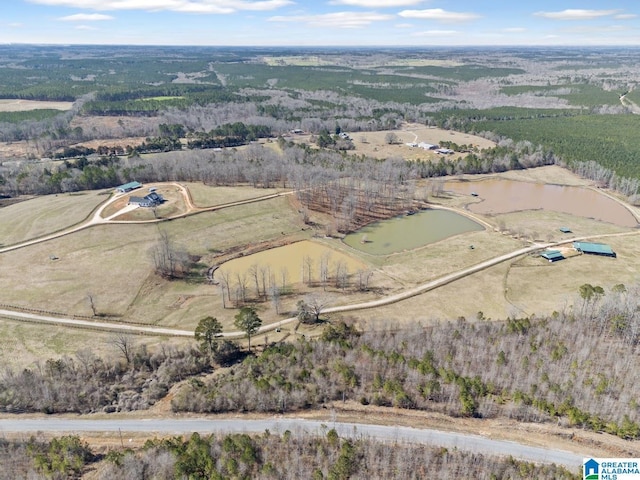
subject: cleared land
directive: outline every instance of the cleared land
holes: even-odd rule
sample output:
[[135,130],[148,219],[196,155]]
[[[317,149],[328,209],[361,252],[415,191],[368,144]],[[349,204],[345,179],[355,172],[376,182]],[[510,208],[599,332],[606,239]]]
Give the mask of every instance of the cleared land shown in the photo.
[[[281,261],[273,257],[273,248],[310,238],[320,233],[305,225],[290,197],[279,197],[156,224],[119,224],[94,226],[80,232],[1,255],[3,275],[0,279],[1,303],[76,315],[92,315],[87,295],[93,295],[98,313],[118,317],[124,321],[192,330],[200,319],[208,315],[218,316],[226,331],[232,331],[236,309],[224,307],[219,286],[207,284],[204,277],[207,268],[250,253],[266,250],[259,254],[232,261],[229,265],[244,263],[246,267],[270,263],[272,271],[280,272],[284,262],[288,271],[287,282],[294,286],[296,294],[282,296],[280,310],[286,317],[294,311],[296,301],[305,294],[320,295],[326,306],[360,303],[389,295],[526,246],[532,239],[559,240],[567,237],[558,231],[558,225],[571,225],[576,235],[583,236],[633,231],[594,220],[541,211],[511,213],[493,217],[476,216],[494,227],[483,231],[460,235],[411,251],[389,256],[370,256],[349,248],[338,239],[317,238],[314,243],[304,242],[296,245],[325,246],[333,251],[330,264],[340,258],[358,267],[349,267],[350,274],[359,268],[372,270],[369,292],[355,292],[352,286],[345,290],[302,285],[300,273],[304,262],[287,254]],[[619,253],[619,259],[577,257],[551,266],[541,258],[517,259],[513,266],[502,264],[398,304],[344,315],[374,322],[380,328],[397,325],[405,319],[420,319],[426,322],[463,316],[473,319],[481,309],[487,317],[500,318],[519,312],[549,313],[562,307],[585,281],[608,288],[615,284],[634,281],[634,273],[640,266],[640,252],[634,251],[634,236],[606,239]],[[176,247],[190,253],[198,264],[200,275],[185,281],[167,281],[155,275],[152,255],[161,231],[166,232]],[[259,197],[272,191],[248,188],[207,187],[193,184],[195,203],[211,206],[221,201]],[[556,167],[506,173],[521,180],[542,181],[581,185],[586,183]],[[4,210],[20,207],[34,218],[48,218],[52,203],[35,199],[0,210],[0,219]],[[467,195],[446,195],[429,199],[446,206],[461,208],[474,199]],[[282,318],[268,301],[257,306],[265,324]],[[66,204],[58,206],[57,222],[66,225],[69,219],[63,212]],[[319,263],[317,259],[311,265],[314,283],[319,284]],[[90,212],[100,198],[97,194],[80,212]],[[53,197],[68,200],[86,201],[89,195]],[[548,294],[532,285],[543,285],[554,293]],[[418,187],[429,191],[429,182]],[[247,287],[250,292],[253,286],[248,276]],[[53,221],[46,228],[56,229]]]
[[64,111],[72,109],[73,102],[47,101],[41,101],[17,99],[0,99],[0,112],[32,111],[33,110],[51,109]]
[[66,194],[49,195],[34,198],[5,207],[0,208],[0,245],[9,245],[48,234],[68,227],[84,220],[94,209],[108,198],[103,191],[89,191]]
[[[443,156],[432,150],[428,151],[418,147],[410,147],[405,143],[418,143],[422,142],[437,145],[443,142],[451,142],[461,145],[466,145],[472,148],[484,149],[494,147],[495,143],[487,139],[470,134],[416,124],[406,124],[401,129],[370,132],[357,132],[349,133],[356,149],[348,151],[350,154],[365,155],[369,157],[381,159],[394,158],[401,158],[414,161],[421,160],[428,160],[437,161]],[[309,143],[311,137],[307,135],[293,135],[290,139],[297,143]],[[445,158],[456,159],[464,157],[467,153],[456,153],[444,156]],[[398,143],[389,144],[387,138],[389,134],[395,134]]]

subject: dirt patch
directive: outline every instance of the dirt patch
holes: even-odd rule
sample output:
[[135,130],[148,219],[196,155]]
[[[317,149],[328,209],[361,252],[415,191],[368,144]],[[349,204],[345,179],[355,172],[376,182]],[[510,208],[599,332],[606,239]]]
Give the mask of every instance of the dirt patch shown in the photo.
[[38,101],[18,99],[0,99],[0,112],[13,112],[26,111],[50,109],[63,111],[67,111],[71,109],[74,103],[70,102],[44,101]]

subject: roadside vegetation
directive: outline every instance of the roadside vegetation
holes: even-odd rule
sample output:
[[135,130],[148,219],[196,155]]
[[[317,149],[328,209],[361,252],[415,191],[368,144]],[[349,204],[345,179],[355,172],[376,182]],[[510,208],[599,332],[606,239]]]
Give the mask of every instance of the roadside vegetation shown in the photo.
[[0,440],[0,461],[4,467],[0,473],[0,479],[31,478],[84,478],[83,473],[99,480],[162,480],[196,478],[220,480],[228,478],[249,479],[336,479],[391,478],[401,480],[434,475],[450,477],[512,479],[528,479],[533,475],[539,479],[577,479],[581,476],[555,465],[539,465],[510,458],[470,453],[442,448],[398,442],[389,444],[365,438],[357,439],[341,438],[334,429],[327,429],[325,435],[293,434],[289,430],[279,434],[267,431],[260,435],[234,434],[206,435],[192,434],[189,438],[178,437],[150,440],[140,449],[112,448],[105,454],[97,454],[77,436],[66,436],[49,440],[34,438],[27,441]]

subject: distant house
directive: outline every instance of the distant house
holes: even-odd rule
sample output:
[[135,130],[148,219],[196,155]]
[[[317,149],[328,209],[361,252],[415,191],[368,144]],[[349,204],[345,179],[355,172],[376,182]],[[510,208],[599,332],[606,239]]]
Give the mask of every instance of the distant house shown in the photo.
[[605,256],[616,258],[616,254],[609,245],[596,243],[584,242],[574,242],[573,247],[578,251],[585,254],[589,254]]
[[572,230],[570,228],[566,227],[561,227],[559,230],[563,233],[572,233]]
[[436,150],[438,149],[438,145],[431,144],[424,142],[419,142],[417,146],[425,150]]
[[446,154],[444,155],[453,154],[454,152],[454,151],[450,149],[446,148],[438,148],[437,150],[436,148],[436,153],[441,154]]
[[126,193],[142,187],[142,184],[136,181],[135,181],[116,187],[116,192],[122,193]]
[[145,207],[149,208],[154,207],[161,204],[165,201],[163,197],[155,192],[152,192],[144,197],[130,196],[128,204],[131,205],[137,205],[141,207]]

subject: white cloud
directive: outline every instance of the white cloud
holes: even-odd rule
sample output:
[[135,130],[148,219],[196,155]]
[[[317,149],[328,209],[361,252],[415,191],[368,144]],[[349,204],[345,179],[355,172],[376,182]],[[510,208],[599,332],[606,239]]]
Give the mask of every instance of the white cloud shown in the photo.
[[7,25],[11,28],[20,28],[24,26],[24,24],[22,23],[16,22],[12,22],[14,23],[10,23]]
[[396,28],[406,29],[415,27],[414,26],[414,25],[409,23],[403,23],[394,25]]
[[362,28],[378,21],[385,21],[393,19],[393,15],[378,14],[373,12],[369,13],[341,12],[335,12],[335,13],[316,15],[282,16],[276,16],[269,18],[269,21],[276,22],[287,22],[304,23],[316,27],[339,28]]
[[560,20],[585,20],[614,15],[620,11],[618,10],[596,10],[574,9],[566,9],[566,10],[554,12],[538,12],[534,15],[546,18]]
[[405,18],[411,18],[429,20],[433,20],[443,22],[454,22],[469,21],[480,17],[479,15],[469,12],[456,12],[446,11],[442,9],[427,9],[425,10],[407,10],[401,11],[398,15]]
[[638,15],[634,14],[619,14],[614,16],[615,19],[624,20],[628,19],[632,19],[637,18]]
[[68,16],[58,18],[58,20],[63,21],[99,21],[114,20],[114,17],[109,15],[97,14],[75,14]]
[[459,34],[459,32],[455,30],[427,30],[429,31],[418,32],[413,35],[413,36],[422,37],[426,36],[430,37],[445,36],[450,36],[454,35]]
[[522,27],[510,27],[502,29],[503,32],[510,33],[521,33],[527,31],[527,29]]
[[410,6],[424,3],[425,0],[334,0],[328,3],[335,5],[340,5],[355,6],[369,8],[386,8]]
[[27,0],[33,3],[51,6],[60,6],[104,11],[127,10],[160,11],[172,11],[190,13],[217,14],[229,14],[239,11],[266,11],[273,10],[295,3],[291,0],[263,0],[259,1],[249,0]]

